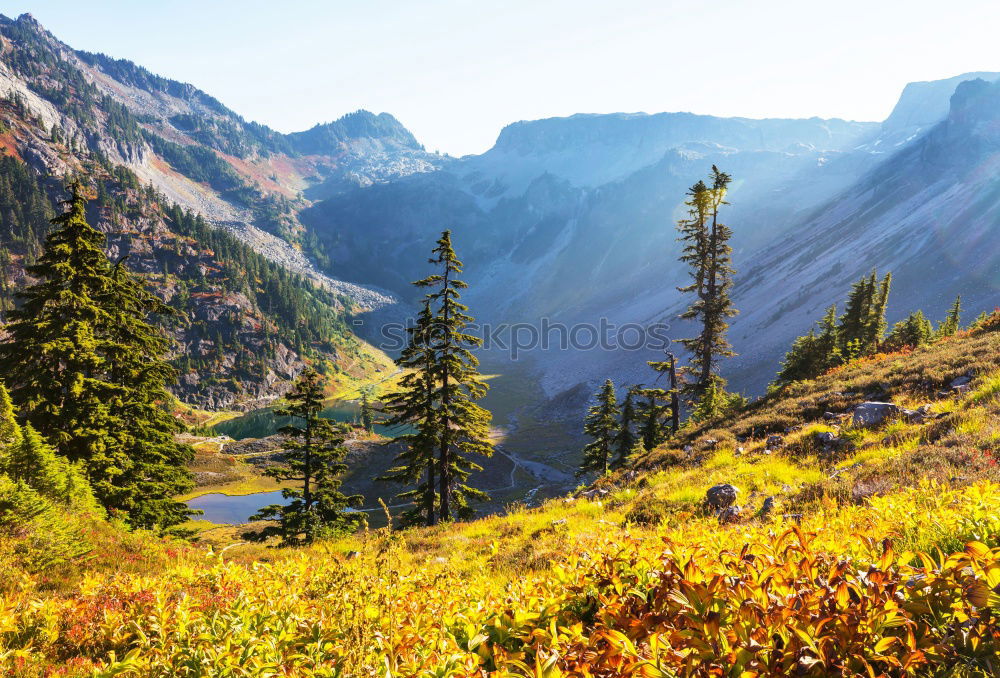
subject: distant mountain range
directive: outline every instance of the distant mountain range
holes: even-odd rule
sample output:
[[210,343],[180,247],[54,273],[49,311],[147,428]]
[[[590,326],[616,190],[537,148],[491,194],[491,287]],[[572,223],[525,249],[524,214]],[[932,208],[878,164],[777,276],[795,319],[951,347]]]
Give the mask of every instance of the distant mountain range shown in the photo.
[[[997,229],[1000,97],[997,73],[971,73],[946,80],[910,84],[885,122],[724,118],[683,113],[583,115],[510,124],[487,153],[458,159],[429,153],[391,114],[361,111],[289,136],[244,119],[203,91],[150,73],[132,62],[71,50],[25,14],[15,20],[0,17],[0,91],[7,123],[0,142],[42,176],[60,176],[96,163],[126,169],[169,201],[192,211],[276,265],[303,277],[299,289],[332,295],[330,314],[363,321],[369,339],[382,319],[402,317],[416,294],[408,283],[425,274],[427,253],[440,230],[451,227],[470,282],[469,302],[480,319],[492,322],[595,322],[603,316],[616,323],[669,321],[678,336],[689,331],[674,320],[684,302],[675,287],[684,280],[673,223],[682,215],[684,192],[715,163],[735,177],[727,221],[735,232],[736,302],[742,313],[733,321],[732,338],[739,356],[725,367],[733,387],[761,393],[794,336],[804,333],[826,305],[844,297],[851,281],[873,267],[894,271],[896,282],[890,308],[891,321],[920,306],[936,318],[960,291],[970,313],[993,307],[1000,284],[1000,251]],[[593,383],[610,376],[620,383],[649,381],[648,351],[533,351],[528,362],[548,397],[585,393]],[[280,391],[294,366],[255,390],[254,403]],[[252,298],[248,308],[266,318],[269,311]],[[194,388],[184,397],[212,406]],[[7,268],[10,281],[17,277],[17,261]],[[292,355],[310,349],[285,343]],[[499,351],[486,359],[502,364]]]

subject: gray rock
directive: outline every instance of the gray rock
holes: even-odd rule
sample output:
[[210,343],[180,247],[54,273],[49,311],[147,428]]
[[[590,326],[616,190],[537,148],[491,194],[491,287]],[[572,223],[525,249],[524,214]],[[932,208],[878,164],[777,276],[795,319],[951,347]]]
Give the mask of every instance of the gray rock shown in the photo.
[[734,505],[720,510],[718,514],[718,518],[719,524],[731,524],[739,521],[742,511],[739,506]]
[[880,425],[888,419],[897,416],[900,412],[900,408],[896,405],[892,403],[870,401],[859,404],[852,410],[852,422],[855,426],[866,427],[872,427]]
[[967,383],[951,387],[951,391],[956,395],[963,395],[968,394],[971,390],[971,386]]
[[769,515],[773,509],[775,504],[775,500],[773,496],[770,496],[765,499],[760,512],[760,517],[765,517]]
[[719,484],[709,489],[706,494],[706,503],[710,506],[717,509],[724,509],[733,505],[736,501],[739,490],[734,486],[730,484]]
[[361,555],[358,551],[352,551],[354,550],[350,551],[349,551],[345,554],[345,558],[349,560],[357,558]]
[[952,380],[949,385],[950,388],[954,389],[957,387],[964,386],[970,384],[972,380],[972,376],[967,374],[958,377]]
[[767,438],[766,443],[766,447],[769,449],[773,449],[781,446],[783,442],[783,437],[779,435],[772,435]]
[[831,432],[820,432],[815,435],[816,442],[820,447],[822,452],[827,453],[833,452],[840,445],[840,438],[835,434]]

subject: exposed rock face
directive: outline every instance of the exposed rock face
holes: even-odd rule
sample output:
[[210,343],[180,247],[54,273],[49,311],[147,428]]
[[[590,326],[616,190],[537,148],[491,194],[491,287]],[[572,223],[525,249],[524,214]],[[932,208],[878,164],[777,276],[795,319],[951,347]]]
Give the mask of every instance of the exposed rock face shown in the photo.
[[901,411],[899,406],[891,403],[879,402],[865,402],[855,406],[852,412],[852,423],[856,426],[868,428],[874,427],[879,425],[891,418],[899,415]]
[[736,487],[730,484],[719,484],[709,489],[706,494],[706,503],[711,507],[717,509],[724,509],[729,507],[735,503],[739,491]]

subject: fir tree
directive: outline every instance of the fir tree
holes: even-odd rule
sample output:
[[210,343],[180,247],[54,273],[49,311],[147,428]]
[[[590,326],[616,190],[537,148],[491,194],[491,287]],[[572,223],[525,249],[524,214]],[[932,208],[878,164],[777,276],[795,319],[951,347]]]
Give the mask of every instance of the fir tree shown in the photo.
[[696,404],[690,418],[692,422],[701,423],[731,414],[741,408],[746,406],[748,402],[746,398],[737,393],[728,393],[725,389],[723,380],[715,377],[709,384]]
[[332,421],[321,417],[324,396],[319,373],[307,368],[299,377],[290,393],[286,397],[287,405],[275,410],[276,417],[292,417],[294,422],[279,429],[289,439],[285,444],[286,467],[271,467],[264,472],[277,480],[301,483],[299,487],[283,489],[282,496],[292,501],[284,505],[271,505],[263,508],[250,520],[275,520],[279,523],[247,537],[260,540],[278,534],[285,546],[311,543],[317,538],[334,536],[352,531],[364,525],[364,514],[346,509],[359,507],[364,501],[360,495],[344,495],[340,489],[347,466],[343,462],[347,451]]
[[938,336],[943,337],[952,336],[958,332],[960,325],[962,308],[961,303],[961,297],[959,294],[955,300],[949,311],[947,316],[938,329]]
[[807,335],[797,338],[783,360],[776,382],[778,386],[800,380],[813,378],[841,363],[840,332],[837,324],[836,305],[829,308],[819,324],[820,331],[818,335],[812,329]]
[[124,512],[132,525],[139,527],[169,526],[186,520],[187,508],[171,498],[192,487],[185,465],[194,456],[191,447],[174,442],[173,435],[181,425],[161,407],[170,400],[165,387],[174,374],[163,359],[167,340],[148,322],[151,315],[170,311],[119,265],[113,267],[103,252],[104,236],[87,223],[82,187],[74,183],[66,212],[52,221],[57,228],[49,234],[37,263],[26,270],[39,281],[21,292],[22,305],[9,313],[8,337],[0,347],[0,370],[21,416],[72,462],[80,462],[100,502],[106,507]]
[[895,325],[884,343],[885,350],[891,351],[909,347],[915,348],[929,343],[934,337],[934,331],[930,320],[926,318],[922,311],[917,310]]
[[584,433],[594,439],[584,446],[582,463],[576,475],[583,475],[589,472],[605,475],[609,472],[614,445],[618,432],[618,417],[620,413],[617,405],[614,383],[608,378],[597,395],[597,403],[589,409],[584,426]]
[[701,329],[697,337],[679,340],[692,353],[691,370],[696,377],[687,389],[696,398],[718,375],[718,359],[735,355],[726,337],[728,326],[727,319],[737,314],[730,297],[734,270],[731,265],[732,247],[728,244],[733,232],[719,220],[721,207],[728,204],[725,199],[731,177],[712,166],[711,188],[700,181],[689,190],[689,218],[679,222],[678,226],[684,246],[680,260],[689,266],[692,283],[679,291],[695,294],[695,299],[680,318],[695,320]]
[[863,277],[853,285],[845,306],[845,313],[840,319],[838,328],[841,354],[847,359],[870,355],[878,351],[886,328],[885,316],[891,284],[891,273],[887,274],[880,283],[878,279],[877,271],[873,270],[870,275]]
[[408,345],[397,361],[398,366],[412,370],[401,381],[402,389],[387,399],[390,424],[410,424],[416,431],[404,438],[406,446],[396,459],[397,465],[382,478],[418,486],[398,496],[419,502],[417,507],[403,516],[408,523],[422,519],[427,524],[472,516],[469,500],[487,500],[488,495],[466,484],[471,472],[482,469],[470,457],[474,455],[490,456],[494,450],[489,440],[490,413],[475,402],[485,394],[487,387],[478,372],[478,361],[471,349],[481,344],[481,340],[466,331],[473,319],[460,301],[460,291],[467,285],[456,277],[462,273],[462,264],[452,247],[450,231],[445,231],[437,242],[430,263],[440,266],[442,271],[414,283],[417,287],[433,289],[425,297],[423,310],[409,333]]
[[636,420],[636,410],[634,404],[634,400],[636,393],[634,388],[629,388],[621,409],[621,414],[616,435],[614,441],[616,455],[612,464],[612,468],[616,469],[624,467],[632,454],[639,439],[634,432],[634,427]]
[[362,426],[367,433],[374,433],[374,411],[371,400],[371,387],[364,387],[361,391],[360,417]]
[[641,398],[637,408],[638,412],[639,430],[641,442],[646,450],[652,450],[666,440],[662,418],[670,405],[663,404],[669,401],[671,394],[664,389],[639,387],[636,392]]
[[438,415],[436,407],[435,368],[437,360],[433,332],[433,317],[429,298],[425,298],[423,306],[414,326],[409,328],[407,345],[395,362],[405,372],[400,381],[400,390],[387,396],[385,410],[389,415],[386,426],[410,426],[414,431],[395,438],[394,443],[404,445],[395,458],[396,465],[378,479],[416,486],[396,496],[403,501],[415,501],[415,507],[399,516],[402,525],[423,523],[429,526],[437,524],[436,435],[438,428]]
[[482,344],[481,339],[467,332],[468,325],[474,321],[466,306],[460,302],[460,291],[468,285],[456,277],[464,270],[451,244],[451,232],[446,229],[436,243],[430,263],[440,266],[442,271],[417,282],[418,286],[435,289],[428,296],[434,314],[432,334],[436,349],[436,358],[433,370],[435,389],[434,399],[438,408],[435,436],[438,450],[439,502],[439,520],[470,517],[473,513],[468,500],[486,501],[489,495],[466,484],[470,472],[483,469],[469,458],[473,455],[491,456],[494,448],[489,440],[490,413],[475,402],[486,394],[487,386],[477,370],[479,362],[470,349]]

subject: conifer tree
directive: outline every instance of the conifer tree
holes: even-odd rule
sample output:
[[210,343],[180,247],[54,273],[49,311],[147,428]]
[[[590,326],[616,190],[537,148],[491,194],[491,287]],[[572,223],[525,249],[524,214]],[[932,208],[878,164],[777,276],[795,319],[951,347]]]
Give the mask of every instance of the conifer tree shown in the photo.
[[926,318],[922,311],[917,310],[895,325],[884,343],[885,350],[891,351],[909,347],[915,348],[929,343],[934,337],[934,332],[930,320]]
[[726,337],[728,326],[727,319],[737,314],[730,297],[734,270],[731,265],[732,247],[728,244],[733,232],[719,220],[721,207],[728,204],[725,198],[731,177],[713,165],[710,188],[703,182],[696,183],[688,193],[689,218],[679,222],[680,239],[684,244],[680,260],[690,267],[691,283],[679,291],[694,294],[695,299],[680,318],[695,320],[701,329],[697,337],[679,340],[692,353],[691,370],[696,377],[688,386],[687,391],[696,398],[706,389],[718,373],[718,359],[735,355]]
[[669,408],[671,421],[670,426],[671,434],[675,436],[680,427],[680,408],[679,397],[680,391],[677,365],[675,355],[671,352],[667,352],[667,361],[650,361],[646,363],[659,373],[667,375],[669,388],[665,391],[669,400]]
[[28,272],[37,282],[21,292],[22,305],[9,313],[8,336],[0,347],[0,371],[21,416],[72,462],[80,462],[100,502],[107,508],[124,512],[133,527],[169,526],[184,521],[188,513],[186,507],[171,498],[192,487],[185,465],[194,456],[191,447],[174,442],[173,435],[181,425],[161,407],[170,399],[165,387],[174,374],[163,358],[167,345],[161,333],[149,323],[150,316],[171,312],[119,264],[112,267],[102,249],[105,237],[86,222],[86,200],[81,186],[73,183],[67,211],[52,221],[56,227],[47,237],[42,254]]
[[371,387],[365,387],[361,389],[361,395],[360,416],[362,426],[367,433],[374,433],[374,412],[371,400]]
[[614,441],[616,455],[612,463],[612,468],[616,469],[624,467],[634,450],[638,439],[633,429],[636,422],[636,412],[634,401],[636,394],[635,387],[628,389],[621,410],[621,414],[616,435]]
[[959,294],[956,298],[948,313],[947,317],[938,329],[938,336],[945,337],[954,335],[959,330],[960,326],[962,308],[961,303],[961,297]]
[[[418,287],[432,289],[426,296],[422,313],[410,334],[408,345],[397,364],[415,371],[401,380],[402,390],[388,398],[388,409],[392,414],[389,424],[410,423],[417,431],[406,438],[407,448],[397,456],[397,465],[383,478],[408,483],[419,482],[418,487],[399,496],[417,500],[423,495],[423,505],[407,515],[410,520],[422,515],[427,524],[472,516],[471,500],[486,501],[489,496],[466,483],[472,471],[483,469],[470,458],[474,455],[490,456],[494,450],[489,439],[490,413],[475,402],[486,394],[487,386],[478,372],[478,360],[470,350],[481,344],[481,339],[468,333],[467,328],[473,320],[460,300],[460,291],[468,286],[456,276],[462,274],[462,264],[452,247],[450,231],[444,231],[436,244],[429,263],[439,266],[441,271],[414,283]],[[433,517],[435,503],[437,507],[437,519]]]
[[399,390],[387,396],[385,410],[390,415],[386,422],[387,426],[410,426],[414,431],[395,438],[394,443],[404,445],[395,458],[396,465],[378,479],[416,486],[397,495],[399,500],[416,502],[414,508],[400,515],[400,524],[407,525],[423,523],[432,527],[437,521],[437,504],[436,465],[438,418],[436,403],[437,394],[435,376],[437,356],[434,344],[433,325],[434,320],[429,298],[425,297],[424,303],[413,327],[407,328],[408,338],[407,345],[395,362],[404,371]]
[[492,456],[493,446],[489,439],[490,413],[475,402],[486,394],[487,386],[477,370],[479,362],[470,349],[482,344],[481,338],[468,333],[467,328],[475,319],[467,313],[468,307],[460,302],[460,291],[468,285],[457,278],[464,269],[452,246],[450,230],[446,230],[438,240],[428,263],[440,266],[441,271],[418,282],[418,286],[435,289],[428,295],[433,313],[433,339],[436,345],[436,358],[434,372],[438,417],[436,434],[438,451],[439,498],[439,520],[446,521],[456,517],[463,519],[472,516],[469,500],[486,501],[489,495],[465,484],[471,472],[483,469],[469,458],[473,455]]
[[644,388],[638,387],[636,393],[642,397],[637,408],[638,412],[639,430],[640,437],[643,447],[647,450],[652,450],[666,440],[662,419],[669,406],[663,403],[669,399],[671,394],[663,389],[653,388]]
[[302,484],[298,487],[282,489],[283,498],[292,500],[285,505],[275,504],[263,508],[250,520],[276,520],[279,524],[270,526],[248,537],[260,540],[278,534],[284,545],[308,544],[321,537],[330,537],[349,532],[364,525],[364,513],[346,511],[361,506],[364,498],[359,495],[345,495],[339,490],[348,467],[343,462],[347,452],[342,435],[338,434],[331,420],[321,417],[324,395],[319,374],[311,368],[303,371],[287,396],[287,405],[275,410],[276,417],[293,417],[292,423],[281,428],[280,432],[288,437],[285,447],[286,467],[273,467],[266,470],[266,474],[280,481],[291,481]]
[[878,351],[886,328],[885,316],[891,284],[891,273],[887,274],[880,283],[878,279],[877,271],[873,270],[870,275],[863,277],[853,285],[845,306],[845,311],[839,322],[840,349],[845,359],[866,356]]
[[736,393],[728,393],[724,387],[724,383],[721,378],[713,378],[695,405],[690,417],[691,421],[697,423],[705,422],[731,413],[747,404],[747,399]]
[[606,475],[610,469],[614,445],[618,432],[618,417],[620,413],[617,404],[614,383],[608,378],[597,395],[597,402],[589,410],[585,420],[584,433],[594,439],[584,446],[582,462],[577,475],[583,475],[589,472],[596,472],[601,475]]
[[820,331],[818,335],[812,328],[808,334],[796,339],[783,361],[775,382],[778,386],[800,380],[813,378],[836,366],[841,363],[840,332],[837,324],[836,305],[829,307],[819,325]]

